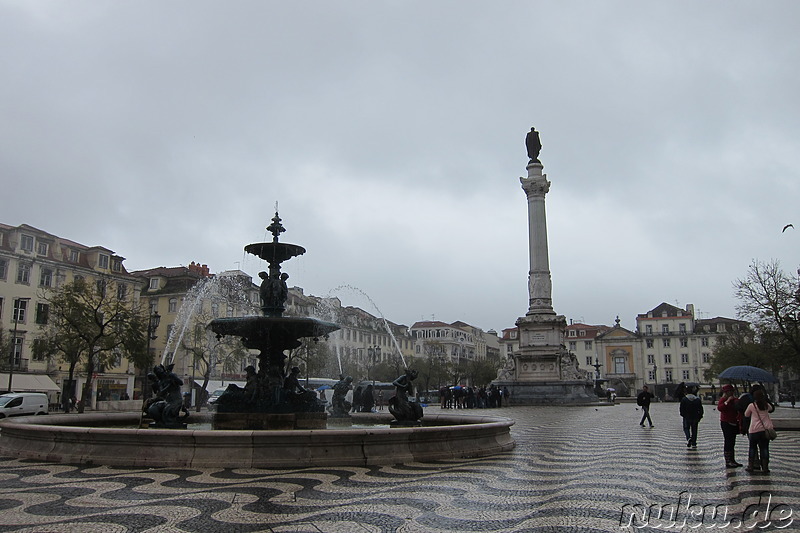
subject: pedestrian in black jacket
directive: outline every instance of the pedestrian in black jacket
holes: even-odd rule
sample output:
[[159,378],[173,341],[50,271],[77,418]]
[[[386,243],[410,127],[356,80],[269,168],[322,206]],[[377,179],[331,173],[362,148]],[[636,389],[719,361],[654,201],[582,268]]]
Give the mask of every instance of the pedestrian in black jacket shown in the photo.
[[680,401],[680,414],[683,418],[683,428],[687,441],[687,447],[696,448],[697,444],[697,431],[699,422],[703,416],[703,408],[701,400],[695,393],[696,391],[693,389]]
[[651,428],[654,427],[653,423],[650,417],[649,410],[651,401],[654,396],[649,391],[648,386],[644,385],[642,390],[637,397],[637,405],[642,406],[643,414],[642,418],[640,422],[640,426],[644,427],[645,420],[647,420]]

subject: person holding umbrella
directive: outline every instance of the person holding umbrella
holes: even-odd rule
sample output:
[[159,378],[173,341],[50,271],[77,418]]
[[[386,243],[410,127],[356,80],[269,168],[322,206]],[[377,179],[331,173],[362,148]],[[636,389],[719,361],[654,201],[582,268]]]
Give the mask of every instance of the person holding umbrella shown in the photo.
[[742,467],[743,465],[735,460],[735,442],[736,436],[739,432],[738,420],[739,414],[737,407],[737,399],[734,392],[734,387],[730,384],[726,384],[721,389],[722,395],[717,404],[717,409],[720,414],[720,423],[724,440],[724,449],[725,466],[728,468]]

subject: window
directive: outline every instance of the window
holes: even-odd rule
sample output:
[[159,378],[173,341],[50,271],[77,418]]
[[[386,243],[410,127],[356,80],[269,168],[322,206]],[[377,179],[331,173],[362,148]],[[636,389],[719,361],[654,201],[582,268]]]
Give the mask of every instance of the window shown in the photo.
[[586,331],[584,330],[580,330],[579,332],[579,336],[584,337],[586,336]]
[[17,278],[17,283],[24,284],[30,284],[30,273],[31,267],[27,264],[21,263],[18,265]]
[[686,324],[684,323],[680,323],[679,326],[679,331],[681,334],[685,334],[686,332]]
[[586,359],[586,364],[587,366],[591,366],[592,364],[592,358],[591,356],[587,356]]
[[112,270],[116,272],[121,272],[122,268],[121,267],[121,261],[118,260],[114,260],[112,263]]
[[646,343],[647,348],[653,348],[654,346],[654,340],[652,339],[648,339],[647,338]]
[[52,287],[52,270],[45,268],[41,268],[39,284],[42,287]]
[[614,358],[615,373],[620,374],[626,373],[625,358],[626,357],[619,356]]
[[664,363],[667,364],[671,364],[671,354],[664,354]]
[[32,358],[35,361],[44,361],[46,358],[46,344],[44,339],[34,339],[33,343]]
[[655,371],[651,370],[648,370],[648,381],[653,382],[654,382],[656,378],[655,375]]
[[690,374],[689,370],[683,370],[682,373],[682,378],[684,381],[689,379],[690,378]]
[[7,268],[7,260],[4,259],[0,259],[0,279],[4,279],[6,278]]
[[577,345],[576,341],[569,341],[569,349],[572,350],[576,350],[576,345]]
[[101,297],[105,297],[106,295],[107,282],[103,279],[100,279],[96,281],[97,292]]
[[585,341],[585,349],[587,350],[591,350],[592,348],[592,341]]
[[149,283],[149,290],[157,290],[159,287],[159,283],[158,278],[150,278]]
[[647,325],[645,326],[646,332],[646,334],[651,334],[653,333],[652,329],[652,325]]
[[70,252],[69,261],[77,263],[78,262],[80,257],[80,253],[76,250],[70,250]]
[[32,252],[34,245],[34,237],[27,235],[22,235],[21,237],[20,248],[24,251]]
[[2,319],[2,315],[4,299],[1,296],[0,298],[0,319]]
[[680,341],[680,347],[684,348],[688,347],[688,339],[684,338],[681,338]]
[[577,335],[576,331],[574,330],[569,330],[569,337],[576,337]]
[[709,363],[711,358],[710,354],[708,353],[703,353],[702,356],[702,362],[705,363]]
[[701,346],[709,346],[709,342],[707,337],[702,337],[701,340]]
[[650,364],[654,364],[655,362],[655,356],[652,354],[648,354],[647,357],[647,363]]
[[168,304],[168,312],[173,313],[177,312],[177,298],[170,298]]
[[681,355],[681,362],[685,364],[688,364],[689,362],[689,354],[684,353],[682,354]]
[[118,282],[117,287],[117,298],[120,300],[125,300],[127,295],[127,285]]
[[668,369],[666,370],[665,371],[665,378],[667,382],[671,382],[673,381],[673,377],[672,370]]
[[37,242],[37,254],[43,256],[47,256],[48,254],[48,249],[49,247],[47,243],[43,242]]
[[99,254],[98,260],[98,264],[99,268],[103,269],[107,269],[109,266],[109,256],[104,254]]
[[670,347],[670,340],[669,338],[665,338],[664,340],[663,338],[663,347]]
[[35,323],[40,325],[44,325],[48,323],[49,305],[45,303],[37,303],[36,310]]
[[154,299],[153,299],[149,301],[150,315],[152,315],[156,313],[158,309],[158,300]]
[[14,308],[12,318],[15,322],[25,323],[26,319],[26,315],[28,300],[26,299],[15,299],[14,302]]
[[665,324],[666,325],[662,325],[662,334],[669,334],[669,325]]

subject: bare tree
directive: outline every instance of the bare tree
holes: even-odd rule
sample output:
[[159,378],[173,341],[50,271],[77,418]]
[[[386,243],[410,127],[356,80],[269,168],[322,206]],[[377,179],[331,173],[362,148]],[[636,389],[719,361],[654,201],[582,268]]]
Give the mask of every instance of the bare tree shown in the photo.
[[798,276],[784,273],[777,259],[765,264],[754,259],[744,279],[737,279],[734,283],[735,295],[739,301],[737,312],[740,318],[750,321],[754,325],[760,344],[769,343],[773,349],[777,349],[787,354],[790,360],[786,361],[788,365],[796,369],[800,368],[800,280]]

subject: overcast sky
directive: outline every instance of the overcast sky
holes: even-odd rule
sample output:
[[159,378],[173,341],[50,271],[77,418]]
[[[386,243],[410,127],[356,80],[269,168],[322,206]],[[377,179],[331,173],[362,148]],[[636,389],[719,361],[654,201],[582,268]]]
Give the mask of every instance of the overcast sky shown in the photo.
[[128,270],[204,262],[215,272],[239,268],[254,276],[267,265],[242,251],[246,244],[264,241],[276,201],[287,230],[280,240],[305,246],[307,254],[283,264],[291,283],[317,296],[331,295],[378,314],[354,287],[369,295],[388,320],[409,325],[419,320],[464,321],[487,330],[508,328],[527,311],[528,239],[526,198],[518,179],[526,173],[525,133],[534,125],[541,133],[544,170],[552,184],[546,199],[554,308],[560,315],[588,323],[635,327],[635,317],[661,303],[694,304],[704,318],[735,315],[732,281],[745,276],[751,260],[777,260],[791,273],[800,263],[799,171],[800,139],[800,6],[798,2],[481,1],[33,2],[0,0],[0,127],[1,223],[24,224],[85,244],[105,246],[125,258]]

